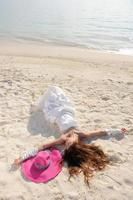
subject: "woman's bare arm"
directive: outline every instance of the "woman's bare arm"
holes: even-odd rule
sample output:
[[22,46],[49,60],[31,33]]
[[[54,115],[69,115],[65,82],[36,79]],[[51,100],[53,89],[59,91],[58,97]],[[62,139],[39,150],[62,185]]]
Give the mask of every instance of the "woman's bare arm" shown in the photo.
[[[113,134],[112,135],[118,134],[118,132],[124,135],[127,131],[127,129],[126,128],[122,128],[120,129],[112,129],[101,130],[86,131],[76,131],[76,133],[77,133],[82,137],[86,138],[99,137],[109,135]],[[111,134],[110,131],[110,130],[111,130]]]
[[97,137],[95,136],[99,137],[107,135],[106,131],[104,130],[94,130],[92,131],[76,131],[76,133],[78,133],[81,137],[86,138],[88,138]]
[[53,146],[56,145],[60,145],[64,143],[65,143],[65,137],[62,136],[58,138],[51,141],[50,141],[38,146],[37,149],[38,147],[38,151],[40,151]]
[[[65,135],[62,135],[62,136],[56,139],[51,140],[53,141],[46,142],[40,145],[36,145],[38,146],[36,147],[38,152],[53,146],[56,145],[60,145],[65,143],[66,139]],[[22,163],[23,161],[24,160],[20,157],[16,159],[15,159],[13,164],[18,165]]]

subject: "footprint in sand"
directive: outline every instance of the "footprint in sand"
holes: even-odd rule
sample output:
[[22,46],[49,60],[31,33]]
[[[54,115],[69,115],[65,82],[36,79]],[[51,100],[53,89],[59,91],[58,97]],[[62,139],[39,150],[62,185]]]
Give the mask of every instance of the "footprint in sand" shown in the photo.
[[129,119],[124,119],[126,125],[127,124],[129,125],[133,124],[133,122]]
[[112,164],[118,163],[116,164],[120,163],[119,164],[126,162],[126,160],[122,154],[120,153],[122,152],[117,152],[119,153],[116,153],[112,155],[109,156],[109,160],[113,163]]
[[7,125],[9,123],[6,121],[2,121],[1,123],[0,121],[0,126]]
[[125,178],[124,181],[126,184],[132,187],[133,183],[133,181],[127,178]]
[[127,82],[127,85],[133,85],[133,82]]
[[106,96],[104,96],[100,98],[104,101],[106,101],[110,100],[110,98]]
[[94,119],[94,122],[97,123],[101,123],[102,120],[98,119]]

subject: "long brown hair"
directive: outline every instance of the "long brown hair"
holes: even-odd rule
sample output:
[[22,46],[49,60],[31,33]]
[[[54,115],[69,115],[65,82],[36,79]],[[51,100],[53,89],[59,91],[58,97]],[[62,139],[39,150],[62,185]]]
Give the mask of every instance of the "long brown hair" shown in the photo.
[[108,156],[106,155],[100,147],[93,144],[86,144],[80,141],[79,142],[72,145],[67,149],[65,150],[64,155],[64,161],[67,162],[69,172],[70,176],[69,179],[70,177],[78,174],[81,172],[83,173],[85,182],[88,184],[90,179],[93,175],[93,173],[94,171],[103,170],[105,167],[109,162]]

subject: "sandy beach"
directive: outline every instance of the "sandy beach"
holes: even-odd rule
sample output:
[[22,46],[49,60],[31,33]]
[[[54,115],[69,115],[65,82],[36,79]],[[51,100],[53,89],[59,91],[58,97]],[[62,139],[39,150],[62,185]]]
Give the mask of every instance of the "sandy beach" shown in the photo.
[[[133,106],[133,57],[89,50],[76,47],[52,46],[38,46],[30,44],[25,45],[11,44],[6,45],[1,43],[0,52],[0,145],[0,200],[42,200],[46,199],[51,200],[133,200]],[[73,103],[76,110],[76,117],[81,128],[85,130],[91,130],[99,128],[103,129],[108,127],[117,128],[125,127],[129,130],[126,136],[123,140],[117,141],[116,139],[98,138],[95,142],[100,145],[109,155],[113,165],[108,166],[105,170],[98,173],[91,179],[89,187],[85,185],[82,175],[68,181],[68,173],[66,168],[64,167],[61,173],[53,180],[45,184],[37,184],[27,181],[23,178],[19,169],[15,171],[10,171],[10,166],[14,159],[18,157],[21,152],[45,141],[58,136],[58,134],[44,122],[43,114],[40,112],[35,112],[31,113],[31,105],[35,103],[39,97],[50,85],[56,85],[62,88]]]

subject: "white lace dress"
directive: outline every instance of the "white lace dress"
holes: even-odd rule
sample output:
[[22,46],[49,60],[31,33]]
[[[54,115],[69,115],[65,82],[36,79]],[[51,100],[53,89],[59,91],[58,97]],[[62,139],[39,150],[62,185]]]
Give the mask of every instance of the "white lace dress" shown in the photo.
[[77,123],[75,119],[75,110],[71,103],[69,99],[62,90],[62,89],[56,86],[50,86],[47,90],[40,98],[38,102],[38,107],[44,112],[46,120],[50,122],[51,123],[56,123],[58,126],[61,132],[65,132],[68,129],[72,127],[77,127]]

